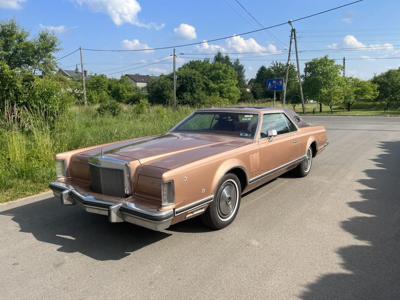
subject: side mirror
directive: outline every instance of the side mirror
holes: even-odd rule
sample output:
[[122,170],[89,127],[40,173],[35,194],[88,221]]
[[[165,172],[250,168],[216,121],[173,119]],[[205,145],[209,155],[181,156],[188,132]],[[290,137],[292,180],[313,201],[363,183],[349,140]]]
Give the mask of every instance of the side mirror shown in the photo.
[[272,130],[268,130],[268,132],[267,136],[270,138],[277,136],[277,130],[273,129]]

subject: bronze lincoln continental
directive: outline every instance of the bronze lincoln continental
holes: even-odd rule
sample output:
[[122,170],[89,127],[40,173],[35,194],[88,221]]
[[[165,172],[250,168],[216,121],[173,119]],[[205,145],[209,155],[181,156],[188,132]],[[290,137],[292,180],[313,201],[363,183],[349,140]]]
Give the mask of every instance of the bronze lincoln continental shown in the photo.
[[289,171],[302,178],[310,172],[313,158],[328,145],[325,127],[309,125],[299,116],[291,110],[251,107],[218,109],[201,109],[189,116],[167,133],[161,136],[140,138],[81,149],[56,155],[57,180],[49,185],[56,196],[64,205],[80,204],[87,212],[100,214],[108,216],[110,222],[128,222],[156,230],[166,229],[171,225],[193,217],[201,215],[205,224],[214,229],[224,228],[234,220],[238,212],[242,194]]

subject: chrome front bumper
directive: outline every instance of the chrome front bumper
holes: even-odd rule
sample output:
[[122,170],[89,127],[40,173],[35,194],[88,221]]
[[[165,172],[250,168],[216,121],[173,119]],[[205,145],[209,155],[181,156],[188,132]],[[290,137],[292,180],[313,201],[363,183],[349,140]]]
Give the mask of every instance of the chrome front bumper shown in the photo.
[[83,206],[87,212],[108,216],[109,221],[113,223],[122,222],[127,222],[154,230],[162,230],[168,228],[171,224],[174,213],[173,210],[161,211],[143,208],[138,206],[133,203],[129,202],[114,203],[98,199],[91,195],[84,195],[80,193],[70,185],[59,182],[54,182],[49,186],[53,191],[55,197],[64,205],[72,205],[79,204]]

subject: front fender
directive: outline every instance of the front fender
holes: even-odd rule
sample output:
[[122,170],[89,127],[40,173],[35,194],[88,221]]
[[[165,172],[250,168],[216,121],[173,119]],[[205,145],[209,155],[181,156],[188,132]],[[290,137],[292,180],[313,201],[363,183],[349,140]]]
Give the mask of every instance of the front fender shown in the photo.
[[237,168],[242,170],[246,175],[246,181],[248,181],[249,175],[249,174],[245,166],[244,162],[239,159],[234,158],[236,159],[230,159],[223,162],[217,169],[214,175],[211,186],[211,191],[215,194],[220,182],[221,178],[231,170]]

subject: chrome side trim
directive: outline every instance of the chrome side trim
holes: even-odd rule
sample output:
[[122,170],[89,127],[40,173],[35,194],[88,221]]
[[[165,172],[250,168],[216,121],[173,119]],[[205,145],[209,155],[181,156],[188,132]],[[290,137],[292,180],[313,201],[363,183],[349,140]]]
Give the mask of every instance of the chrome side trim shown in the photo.
[[184,213],[191,212],[191,211],[199,209],[213,201],[214,195],[212,195],[205,198],[199,200],[193,203],[183,206],[179,208],[175,209],[175,216],[178,216]]
[[326,144],[321,145],[317,151],[317,153],[321,152],[322,151],[328,146],[329,142],[324,143]]
[[306,156],[301,156],[301,157],[284,164],[266,172],[250,179],[249,182],[249,184],[254,183],[254,182],[259,180],[280,170],[284,168],[294,164],[299,163],[304,160]]

